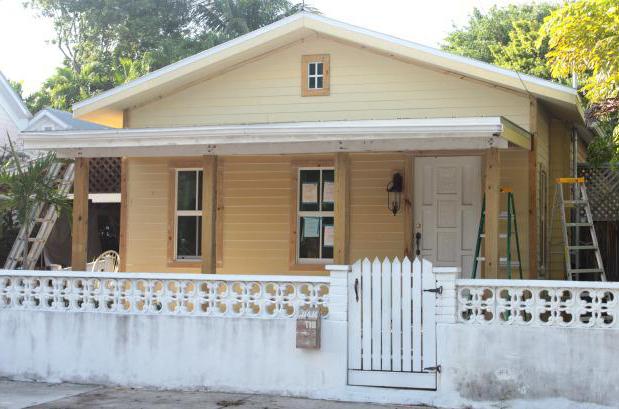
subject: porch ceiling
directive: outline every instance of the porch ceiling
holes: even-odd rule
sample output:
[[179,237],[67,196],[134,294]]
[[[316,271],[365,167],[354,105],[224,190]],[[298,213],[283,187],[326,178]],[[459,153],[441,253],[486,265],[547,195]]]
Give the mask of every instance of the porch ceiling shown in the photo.
[[438,118],[315,122],[235,125],[166,128],[116,129],[77,131],[28,132],[23,134],[25,149],[55,151],[60,157],[164,156],[235,155],[258,154],[280,154],[387,151],[428,150],[478,150],[492,147],[503,149],[514,147],[530,149],[530,136],[528,132],[502,117],[468,117],[464,118]]

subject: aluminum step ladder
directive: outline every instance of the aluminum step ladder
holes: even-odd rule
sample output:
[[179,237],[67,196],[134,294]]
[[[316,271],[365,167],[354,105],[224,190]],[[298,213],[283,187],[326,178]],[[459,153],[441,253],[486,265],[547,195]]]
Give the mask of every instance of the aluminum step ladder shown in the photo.
[[[499,257],[499,267],[507,268],[507,275],[510,280],[512,277],[512,267],[518,268],[520,280],[523,278],[522,266],[517,224],[514,195],[511,187],[500,188],[500,193],[507,193],[507,210],[500,213],[498,220],[507,221],[507,233],[499,233],[498,239],[506,239],[506,257]],[[486,198],[484,194],[482,206],[474,257],[471,278],[476,279],[477,269],[479,261],[485,261],[485,257],[480,256],[481,244],[481,240],[486,238],[485,230],[486,206]],[[517,260],[512,260],[511,241],[514,236],[516,246]]]
[[[21,227],[17,237],[5,261],[4,269],[17,269],[30,270],[34,268],[38,260],[49,237],[59,215],[56,207],[47,203],[37,203],[28,216],[27,223]],[[73,185],[74,171],[74,163],[62,163],[58,162],[51,166],[47,177],[51,180],[55,180],[59,192],[64,195],[68,195]]]
[[[566,272],[568,280],[578,280],[581,274],[590,274],[602,281],[607,281],[593,221],[590,205],[587,194],[584,177],[576,178],[560,178],[556,179],[555,202],[553,206],[551,224],[554,219],[554,213],[557,209],[560,211]],[[581,267],[579,253],[585,251],[593,251],[596,265],[583,268]],[[589,229],[591,243],[580,243],[580,228]],[[564,197],[564,185],[571,185],[573,189],[573,200],[567,200]],[[567,209],[574,209],[573,221],[567,222],[566,211]],[[568,228],[572,229],[572,243],[570,239],[568,232]],[[572,268],[572,255],[574,255],[575,262],[575,266]]]

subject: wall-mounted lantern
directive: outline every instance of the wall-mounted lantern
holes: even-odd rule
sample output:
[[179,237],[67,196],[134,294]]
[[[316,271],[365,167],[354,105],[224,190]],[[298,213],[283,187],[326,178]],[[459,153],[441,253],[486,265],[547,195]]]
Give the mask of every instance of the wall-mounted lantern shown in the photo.
[[389,210],[391,211],[394,216],[398,213],[401,207],[401,196],[403,185],[403,178],[399,172],[394,173],[391,181],[387,184],[388,199],[387,201]]

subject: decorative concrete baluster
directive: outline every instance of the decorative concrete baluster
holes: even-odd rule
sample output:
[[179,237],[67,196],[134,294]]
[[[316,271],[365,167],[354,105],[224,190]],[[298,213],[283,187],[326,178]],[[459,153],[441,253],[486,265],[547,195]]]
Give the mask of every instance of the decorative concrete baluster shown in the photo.
[[330,277],[244,276],[230,276],[223,280],[221,276],[174,274],[118,273],[54,272],[20,271],[6,270],[0,273],[0,308],[60,311],[73,311],[124,314],[153,314],[162,315],[247,317],[264,318],[294,318],[304,306],[318,307],[325,317],[328,313]]
[[619,283],[595,282],[508,280],[456,280],[458,322],[472,324],[527,325],[559,327],[577,327],[608,328],[616,326],[616,322],[619,312],[617,297],[619,297]]

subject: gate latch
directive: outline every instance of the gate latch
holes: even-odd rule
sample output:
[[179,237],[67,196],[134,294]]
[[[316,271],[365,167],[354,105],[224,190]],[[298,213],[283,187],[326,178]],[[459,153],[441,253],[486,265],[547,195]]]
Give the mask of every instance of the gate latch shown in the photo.
[[442,294],[443,288],[444,287],[440,286],[439,287],[431,289],[425,289],[422,291],[427,292],[431,292],[436,293],[440,295]]
[[432,372],[441,373],[441,365],[436,365],[438,366],[426,367],[422,369],[425,371]]

